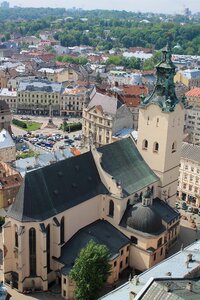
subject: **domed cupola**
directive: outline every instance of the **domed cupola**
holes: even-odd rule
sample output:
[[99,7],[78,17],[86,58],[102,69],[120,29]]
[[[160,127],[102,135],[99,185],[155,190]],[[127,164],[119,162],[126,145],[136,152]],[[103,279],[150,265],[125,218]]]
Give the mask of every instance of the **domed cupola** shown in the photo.
[[162,221],[159,215],[157,215],[153,208],[152,203],[152,194],[150,189],[146,189],[148,190],[144,193],[142,200],[142,203],[135,204],[132,208],[131,215],[127,220],[127,226],[133,229],[146,233],[153,234],[157,234],[161,232],[163,228]]

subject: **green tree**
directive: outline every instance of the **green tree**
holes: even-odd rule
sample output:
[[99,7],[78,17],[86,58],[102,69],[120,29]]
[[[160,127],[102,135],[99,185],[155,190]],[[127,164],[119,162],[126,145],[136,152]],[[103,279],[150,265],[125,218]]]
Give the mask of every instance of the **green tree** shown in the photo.
[[76,285],[76,289],[75,291],[77,300],[94,300],[98,298],[99,293],[107,279],[110,273],[110,269],[111,267],[109,263],[109,259],[110,255],[108,248],[104,245],[100,245],[95,243],[94,241],[90,241],[85,248],[82,249],[79,256],[76,260],[72,270],[71,269],[70,275],[71,279],[75,281]]

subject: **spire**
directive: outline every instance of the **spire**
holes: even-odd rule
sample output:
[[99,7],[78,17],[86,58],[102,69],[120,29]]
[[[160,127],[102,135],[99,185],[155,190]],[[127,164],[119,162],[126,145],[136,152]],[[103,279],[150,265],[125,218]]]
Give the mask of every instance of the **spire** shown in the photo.
[[175,68],[176,68],[171,59],[172,55],[171,54],[171,49],[168,44],[167,44],[165,48],[163,48],[162,53],[162,59],[160,63],[156,65],[156,71],[157,79],[155,87],[151,95],[144,98],[143,96],[141,99],[141,107],[144,107],[152,103],[159,105],[163,112],[169,112],[174,111],[176,105],[180,102],[176,95],[174,82]]

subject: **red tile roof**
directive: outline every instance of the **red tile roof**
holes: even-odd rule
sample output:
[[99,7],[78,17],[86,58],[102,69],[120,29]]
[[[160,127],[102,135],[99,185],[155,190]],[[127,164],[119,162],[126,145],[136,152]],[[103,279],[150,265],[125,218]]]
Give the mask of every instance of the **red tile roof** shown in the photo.
[[148,88],[145,86],[140,86],[136,85],[138,86],[123,86],[123,90],[124,94],[121,97],[124,103],[129,107],[137,107],[140,103],[140,96],[143,95],[147,95],[148,93]]
[[187,98],[188,97],[198,97],[196,98],[200,97],[200,88],[195,88],[189,91],[185,94]]

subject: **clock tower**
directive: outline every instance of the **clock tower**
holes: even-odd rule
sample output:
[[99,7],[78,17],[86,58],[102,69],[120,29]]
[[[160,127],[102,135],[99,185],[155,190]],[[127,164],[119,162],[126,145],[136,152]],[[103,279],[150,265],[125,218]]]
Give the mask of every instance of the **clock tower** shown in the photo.
[[156,67],[157,81],[152,94],[146,97],[142,97],[139,113],[138,136],[137,146],[141,154],[147,163],[160,179],[160,183],[156,195],[161,199],[168,202],[173,207],[175,204],[178,180],[181,149],[183,137],[184,119],[184,108],[185,104],[184,99],[180,100],[176,97],[174,82],[175,66],[171,60],[171,52],[168,46],[162,50],[163,54],[162,60]]

